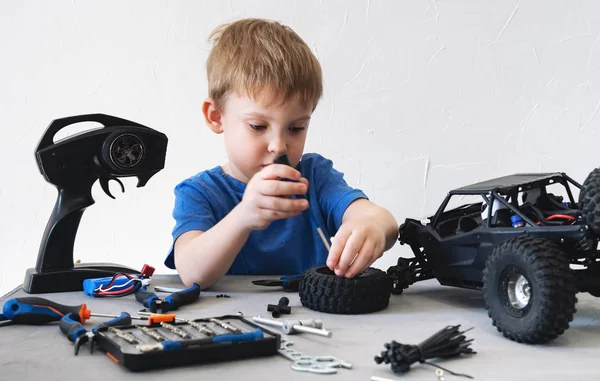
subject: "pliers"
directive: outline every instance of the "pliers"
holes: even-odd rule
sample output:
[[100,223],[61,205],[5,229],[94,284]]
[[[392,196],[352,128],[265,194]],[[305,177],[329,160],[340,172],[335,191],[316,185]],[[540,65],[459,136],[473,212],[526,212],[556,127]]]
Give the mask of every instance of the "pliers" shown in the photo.
[[179,291],[173,293],[163,299],[161,299],[154,293],[147,290],[147,287],[143,287],[135,293],[135,299],[139,302],[151,312],[156,314],[160,309],[160,313],[163,314],[178,309],[180,306],[192,303],[198,299],[200,294],[200,286],[195,283],[192,286],[186,289]]
[[122,311],[121,315],[109,321],[105,322],[93,327],[91,331],[87,330],[72,313],[68,313],[61,318],[59,325],[60,330],[67,336],[68,340],[74,343],[74,352],[77,356],[80,346],[90,341],[90,352],[93,353],[94,345],[96,334],[101,328],[123,326],[131,325],[132,319],[128,313]]
[[296,275],[284,276],[277,280],[256,280],[251,282],[255,285],[268,286],[281,286],[286,291],[296,292],[299,291],[299,286],[301,274]]

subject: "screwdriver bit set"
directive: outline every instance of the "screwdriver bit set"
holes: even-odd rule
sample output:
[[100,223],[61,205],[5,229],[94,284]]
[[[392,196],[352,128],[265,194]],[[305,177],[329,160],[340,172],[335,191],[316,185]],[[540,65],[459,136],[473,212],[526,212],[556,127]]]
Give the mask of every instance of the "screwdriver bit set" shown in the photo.
[[246,358],[276,355],[280,347],[280,336],[270,331],[265,330],[240,316],[234,315],[192,320],[186,320],[179,318],[172,322],[162,322],[150,325],[131,325],[115,327],[103,327],[96,333],[96,346],[105,352],[111,360],[134,372],[153,369],[214,362],[233,361]]

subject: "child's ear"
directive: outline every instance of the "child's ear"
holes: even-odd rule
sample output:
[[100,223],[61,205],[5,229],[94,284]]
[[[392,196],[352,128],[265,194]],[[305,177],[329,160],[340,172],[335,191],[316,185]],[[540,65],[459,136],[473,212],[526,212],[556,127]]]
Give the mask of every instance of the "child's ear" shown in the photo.
[[221,112],[218,109],[215,101],[211,98],[207,98],[204,102],[202,108],[203,113],[207,124],[212,131],[220,135],[223,131],[222,124],[221,120],[222,118]]

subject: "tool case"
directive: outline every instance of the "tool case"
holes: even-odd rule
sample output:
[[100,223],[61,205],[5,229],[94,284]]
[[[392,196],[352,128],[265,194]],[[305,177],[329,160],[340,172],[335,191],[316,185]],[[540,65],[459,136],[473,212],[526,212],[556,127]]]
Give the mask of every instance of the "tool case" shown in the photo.
[[[111,360],[134,372],[138,372],[153,369],[226,361],[232,361],[255,357],[269,356],[277,354],[280,347],[280,335],[258,326],[240,316],[234,315],[227,315],[219,317],[198,319],[190,321],[180,321],[169,323],[158,323],[150,325],[133,325],[117,327],[106,327],[99,330],[96,336],[96,346],[106,353]],[[224,329],[223,323],[230,325]]]

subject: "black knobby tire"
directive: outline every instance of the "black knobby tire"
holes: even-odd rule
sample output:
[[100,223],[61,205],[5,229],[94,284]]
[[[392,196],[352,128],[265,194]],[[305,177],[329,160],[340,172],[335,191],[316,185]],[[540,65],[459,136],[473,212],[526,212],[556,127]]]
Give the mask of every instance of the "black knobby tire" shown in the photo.
[[360,274],[352,278],[348,278],[336,276],[328,267],[315,267],[304,272],[301,278],[299,288],[300,299],[303,306],[316,311],[338,314],[358,314],[376,312],[388,307],[392,284],[392,280],[384,271],[373,268],[367,268]]
[[591,183],[593,188],[599,186],[593,184],[600,183],[600,168],[594,168],[589,174],[583,183],[582,186],[579,196],[579,203],[583,202],[585,198],[587,193],[587,188],[589,188]]
[[[486,308],[494,326],[506,337],[517,342],[535,344],[542,344],[558,337],[568,328],[575,312],[576,296],[575,276],[569,265],[569,258],[555,243],[542,239],[524,236],[507,240],[495,249],[488,259],[483,274],[483,291]],[[519,276],[523,276],[529,286],[529,298],[520,299],[522,303],[527,299],[527,305],[513,305],[510,301],[519,300],[510,290],[518,290],[513,285],[512,280],[523,281]],[[527,295],[526,291],[520,295]]]
[[600,235],[600,168],[595,168],[588,176],[582,185],[579,196],[579,209],[581,210],[584,222],[591,228],[595,235]]

